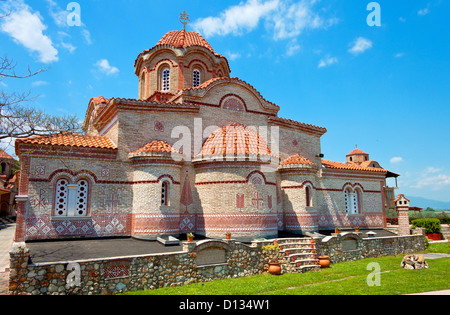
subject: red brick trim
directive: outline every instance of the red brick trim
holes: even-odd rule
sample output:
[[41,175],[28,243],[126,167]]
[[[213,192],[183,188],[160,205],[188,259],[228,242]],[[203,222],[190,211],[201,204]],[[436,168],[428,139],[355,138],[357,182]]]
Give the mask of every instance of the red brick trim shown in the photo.
[[323,188],[319,188],[314,186],[314,185],[311,181],[307,180],[308,181],[305,181],[299,185],[283,186],[280,187],[283,189],[303,189],[307,183],[308,184],[315,190],[318,191],[328,191],[343,192],[345,189],[345,187],[349,186],[353,188],[354,189],[357,185],[363,192],[368,193],[382,193],[382,189],[381,191],[373,190],[367,190],[359,183],[352,184],[349,182],[345,183],[341,189]]
[[157,180],[137,181],[117,181],[99,180],[97,176],[93,172],[86,170],[81,170],[77,172],[72,171],[67,169],[60,169],[53,172],[47,179],[31,178],[30,177],[29,182],[52,182],[53,178],[59,174],[64,173],[69,174],[74,177],[84,173],[90,175],[96,184],[121,184],[125,185],[148,184],[156,184],[160,183],[161,179],[164,177],[169,177],[174,185],[178,185],[182,184],[179,182],[174,180],[172,176],[168,174],[164,174],[160,176]]

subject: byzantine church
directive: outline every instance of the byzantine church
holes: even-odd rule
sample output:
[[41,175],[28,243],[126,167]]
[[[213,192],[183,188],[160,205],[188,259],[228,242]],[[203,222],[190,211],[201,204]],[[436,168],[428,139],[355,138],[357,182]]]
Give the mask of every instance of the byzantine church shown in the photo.
[[21,162],[21,169],[18,173],[19,189],[17,198],[16,241],[108,237],[131,237],[155,239],[159,236],[179,236],[189,232],[209,238],[223,238],[228,231],[234,239],[256,239],[277,237],[281,231],[303,235],[307,232],[331,230],[336,226],[343,228],[385,228],[386,178],[393,175],[359,149],[352,150],[341,162],[325,160],[321,148],[321,137],[327,132],[325,128],[277,116],[281,107],[265,99],[251,84],[230,75],[230,65],[224,56],[216,52],[200,34],[184,30],[168,31],[152,48],[140,53],[135,61],[135,73],[138,79],[138,97],[134,99],[94,97],[89,102],[83,126],[84,134],[63,133],[52,136],[40,136],[16,140],[15,151]]

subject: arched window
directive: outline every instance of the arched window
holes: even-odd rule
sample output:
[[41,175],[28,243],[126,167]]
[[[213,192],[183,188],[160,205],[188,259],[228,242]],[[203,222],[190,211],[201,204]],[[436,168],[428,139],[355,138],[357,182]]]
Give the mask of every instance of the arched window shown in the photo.
[[358,214],[360,211],[360,194],[359,190],[354,190],[348,187],[345,191],[345,203],[346,213],[349,214]]
[[87,180],[82,179],[78,181],[77,186],[78,186],[76,199],[76,203],[75,216],[86,216],[87,214],[88,198],[89,189],[89,185]]
[[141,76],[140,85],[140,97],[141,99],[145,99],[146,97],[146,74],[144,71]]
[[197,87],[200,86],[201,82],[201,74],[200,70],[196,69],[193,72],[193,87]]
[[169,68],[165,68],[162,72],[162,91],[165,92],[169,92],[170,88],[170,70]]
[[312,207],[312,199],[311,188],[310,186],[306,186],[305,189],[305,195],[306,203],[306,207]]
[[54,213],[55,217],[82,217],[87,216],[88,212],[89,186],[88,180],[84,179],[79,180],[76,185],[71,185],[68,179],[63,178],[57,181],[55,189],[55,209]]
[[161,193],[161,205],[164,206],[168,206],[169,204],[169,183],[166,181],[165,180],[162,184]]
[[55,202],[55,216],[67,216],[68,202],[68,180],[64,179],[60,179],[57,183],[56,185]]

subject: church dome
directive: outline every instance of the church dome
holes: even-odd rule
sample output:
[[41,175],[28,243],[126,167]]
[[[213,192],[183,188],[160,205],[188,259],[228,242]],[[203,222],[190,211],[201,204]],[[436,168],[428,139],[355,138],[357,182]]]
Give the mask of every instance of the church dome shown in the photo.
[[318,165],[312,162],[308,159],[299,154],[294,154],[296,155],[291,156],[285,160],[281,163],[282,167],[284,165]]
[[347,156],[356,155],[367,155],[369,154],[365,152],[360,149],[357,148],[353,150],[348,154],[347,155]]
[[163,45],[168,45],[172,46],[176,48],[183,48],[183,49],[194,46],[198,46],[206,48],[212,52],[215,53],[213,49],[207,41],[198,33],[194,32],[190,32],[183,30],[176,30],[174,31],[170,31],[164,35],[156,45],[156,46]]
[[209,136],[204,142],[201,153],[196,157],[223,157],[225,158],[229,156],[236,157],[240,157],[255,156],[259,157],[264,156],[273,156],[265,140],[253,129],[241,124],[234,123],[218,129]]

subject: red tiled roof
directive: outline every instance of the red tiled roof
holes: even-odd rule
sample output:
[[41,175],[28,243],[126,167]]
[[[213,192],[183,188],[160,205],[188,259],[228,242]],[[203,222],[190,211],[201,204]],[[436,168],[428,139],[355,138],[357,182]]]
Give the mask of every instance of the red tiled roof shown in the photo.
[[194,32],[190,32],[183,30],[177,30],[173,31],[170,31],[164,35],[154,47],[150,49],[146,50],[139,54],[136,60],[135,65],[141,56],[149,52],[156,47],[160,46],[167,45],[177,48],[186,48],[195,46],[204,47],[210,51],[217,57],[225,59],[228,66],[228,60],[223,56],[215,52],[209,43],[198,33]]
[[133,153],[133,154],[137,153],[152,152],[165,152],[169,153],[171,152],[175,152],[180,153],[176,150],[169,144],[165,141],[158,140],[154,140],[138,150],[134,152]]
[[102,96],[97,96],[99,97],[94,97],[90,99],[94,102],[95,105],[102,104],[108,104],[110,100],[111,99],[106,99]]
[[116,149],[116,147],[113,143],[108,137],[100,136],[91,136],[79,134],[63,133],[59,133],[61,134],[46,136],[40,136],[28,138],[20,139],[16,140],[16,144],[21,143],[29,144],[48,145],[66,146],[77,147],[91,148],[112,149]]
[[326,167],[326,168],[337,169],[354,170],[361,171],[380,172],[384,172],[384,173],[388,172],[388,170],[380,168],[366,167],[359,166],[354,164],[337,162],[334,161],[322,160],[322,165]]
[[347,156],[354,155],[367,155],[369,154],[359,149],[355,149],[353,150],[348,154],[347,155]]
[[156,46],[161,45],[169,45],[178,48],[185,48],[193,46],[200,46],[206,48],[212,52],[214,52],[213,48],[210,45],[199,33],[193,32],[188,32],[184,30],[177,30],[173,31],[170,31],[164,35],[156,45]]
[[404,194],[399,194],[395,200],[393,201],[396,202],[401,199],[401,197],[405,198],[409,203],[411,201],[405,197]]
[[202,148],[201,155],[207,156],[245,155],[271,155],[271,152],[263,138],[254,130],[238,123],[224,126],[218,129],[207,138]]
[[10,159],[14,160],[14,158],[12,157],[4,151],[1,148],[0,150],[0,159]]
[[281,163],[281,165],[298,164],[316,165],[318,165],[312,162],[308,159],[304,157],[299,154],[294,154],[296,155],[291,156]]

